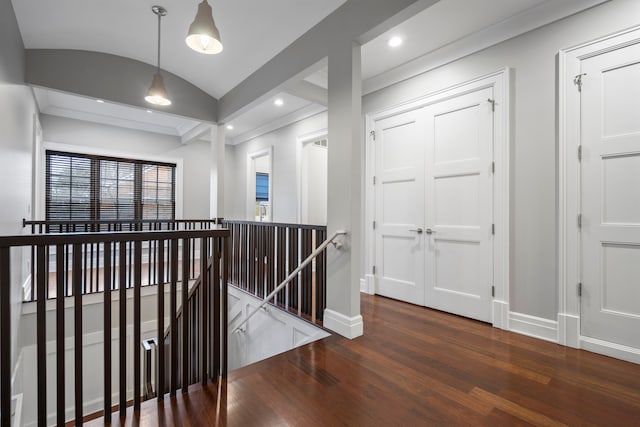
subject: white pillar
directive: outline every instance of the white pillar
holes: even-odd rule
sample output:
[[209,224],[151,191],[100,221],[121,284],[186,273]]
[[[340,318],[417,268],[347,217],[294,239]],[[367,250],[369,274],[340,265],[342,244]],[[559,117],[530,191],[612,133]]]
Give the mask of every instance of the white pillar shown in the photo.
[[225,164],[225,129],[224,125],[213,125],[211,128],[211,159],[210,182],[210,217],[215,218],[224,217],[224,186]]
[[324,326],[348,338],[354,338],[363,334],[363,322],[360,313],[360,264],[361,242],[361,185],[362,129],[361,102],[362,98],[361,83],[361,46],[356,43],[336,43],[329,48],[328,65],[328,132],[329,136],[328,159],[328,235],[341,228],[349,232],[344,245],[340,250],[329,246],[327,265],[327,308],[324,314]]

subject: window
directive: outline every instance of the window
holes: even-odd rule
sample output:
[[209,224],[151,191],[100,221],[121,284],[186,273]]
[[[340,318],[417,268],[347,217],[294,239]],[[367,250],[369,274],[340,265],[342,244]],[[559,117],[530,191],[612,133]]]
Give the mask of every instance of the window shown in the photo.
[[256,173],[256,201],[258,202],[265,201],[269,201],[269,174],[265,173]]
[[175,219],[175,164],[161,163],[50,151],[46,151],[46,220],[110,220]]

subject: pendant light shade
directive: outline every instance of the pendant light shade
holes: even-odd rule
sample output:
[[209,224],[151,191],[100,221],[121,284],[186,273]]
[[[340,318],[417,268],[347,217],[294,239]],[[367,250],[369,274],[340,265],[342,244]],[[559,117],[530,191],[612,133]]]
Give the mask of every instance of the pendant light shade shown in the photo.
[[162,76],[160,72],[160,52],[161,30],[161,18],[167,14],[167,10],[161,6],[152,6],[152,12],[158,16],[158,39],[157,62],[157,68],[150,87],[145,98],[146,101],[154,105],[165,106],[171,105],[171,101],[166,90]]
[[190,25],[188,34],[186,38],[186,44],[192,49],[198,52],[206,54],[216,54],[222,52],[223,48],[219,31],[215,24],[212,13],[212,9],[206,0],[204,0],[199,4],[196,16],[192,24]]
[[168,96],[161,73],[155,73],[150,87],[145,98],[146,101],[150,103],[155,105],[166,106],[171,105],[171,101]]

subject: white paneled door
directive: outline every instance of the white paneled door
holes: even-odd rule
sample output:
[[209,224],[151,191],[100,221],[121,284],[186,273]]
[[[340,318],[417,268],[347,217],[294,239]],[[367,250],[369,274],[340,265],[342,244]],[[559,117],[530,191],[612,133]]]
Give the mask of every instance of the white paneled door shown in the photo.
[[424,189],[425,123],[423,110],[416,110],[390,117],[376,122],[376,235],[377,293],[386,296],[420,305],[424,305],[424,240],[421,235],[424,221]]
[[438,103],[426,109],[427,130],[426,147],[426,223],[427,227],[426,242],[426,306],[484,321],[491,322],[492,279],[493,275],[492,214],[493,199],[492,190],[493,133],[492,88],[487,88]]
[[581,61],[582,82],[581,103],[581,128],[582,160],[581,164],[582,212],[581,246],[582,258],[581,335],[640,349],[640,45],[637,44],[606,52]]
[[450,312],[484,321],[491,321],[491,292],[493,272],[492,209],[493,113],[492,108],[493,88],[485,88],[449,98],[431,105],[376,121],[375,132],[376,156],[376,244],[377,294]]

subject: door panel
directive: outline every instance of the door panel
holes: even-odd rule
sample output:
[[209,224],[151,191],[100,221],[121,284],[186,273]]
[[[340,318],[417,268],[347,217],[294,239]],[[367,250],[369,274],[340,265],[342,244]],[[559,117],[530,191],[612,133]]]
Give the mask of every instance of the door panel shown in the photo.
[[376,237],[376,264],[378,268],[377,293],[386,296],[417,304],[424,305],[424,278],[423,241],[420,234],[414,231],[423,226],[424,210],[424,124],[419,111],[412,111],[384,119],[376,122],[376,217],[377,224]]
[[491,321],[491,297],[493,253],[491,230],[493,197],[491,165],[493,157],[493,115],[489,99],[493,98],[492,88],[487,88],[438,103],[426,109],[427,132],[426,173],[426,212],[425,223],[432,233],[426,235],[426,259],[427,273],[425,295],[426,306],[485,321]]
[[581,335],[640,349],[640,256],[640,45],[632,45],[586,59],[581,62],[582,73],[586,73],[581,95],[581,128],[583,152],[581,172],[583,226],[581,232],[582,275],[583,289],[581,300]]

